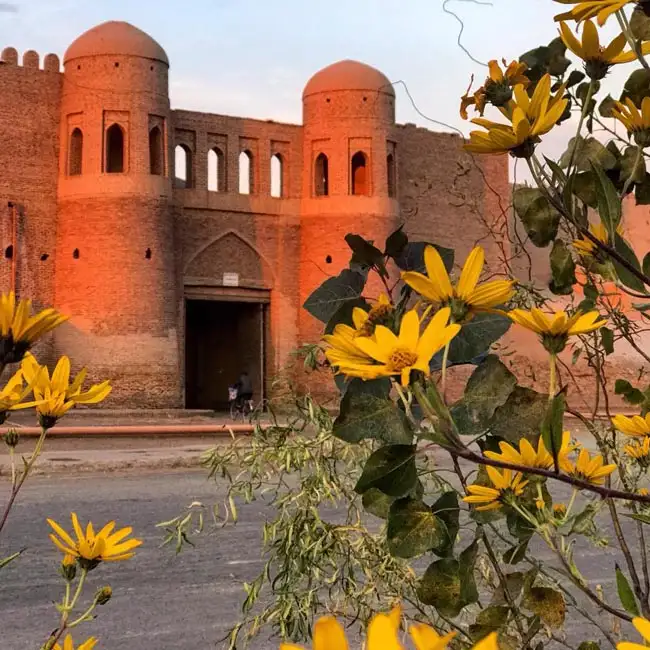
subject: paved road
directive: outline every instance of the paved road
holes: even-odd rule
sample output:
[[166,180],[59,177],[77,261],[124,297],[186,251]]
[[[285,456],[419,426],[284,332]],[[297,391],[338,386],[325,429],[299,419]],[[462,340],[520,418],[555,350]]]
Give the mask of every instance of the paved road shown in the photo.
[[[0,617],[2,633],[2,650],[36,650],[55,624],[56,612],[51,603],[60,596],[61,581],[56,572],[57,553],[47,538],[46,516],[65,522],[72,508],[84,519],[90,516],[99,523],[113,518],[132,525],[145,542],[134,561],[110,566],[103,566],[91,574],[93,588],[110,582],[116,594],[110,604],[99,610],[100,617],[85,628],[100,638],[100,650],[201,650],[211,648],[237,618],[242,596],[241,582],[253,578],[263,565],[260,554],[260,525],[269,513],[260,502],[241,508],[239,525],[198,538],[197,546],[176,557],[171,549],[160,549],[161,534],[154,524],[176,514],[192,500],[212,502],[218,492],[201,470],[151,473],[34,477],[25,487],[0,547],[0,557],[9,549],[28,545],[29,549],[20,560],[2,571],[0,579]],[[586,575],[611,590],[615,554],[611,549],[595,550],[585,544],[577,553],[578,563]],[[581,623],[571,625],[570,636],[577,641],[595,637],[594,631]],[[277,642],[261,641],[253,645],[260,650],[278,648]],[[604,526],[601,532],[606,536],[609,532]]]

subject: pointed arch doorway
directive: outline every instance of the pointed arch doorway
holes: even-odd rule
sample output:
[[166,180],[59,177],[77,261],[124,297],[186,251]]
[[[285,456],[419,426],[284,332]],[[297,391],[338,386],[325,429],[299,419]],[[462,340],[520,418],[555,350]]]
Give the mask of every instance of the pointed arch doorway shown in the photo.
[[228,387],[237,381],[242,372],[247,372],[252,382],[254,403],[259,404],[265,397],[268,349],[270,290],[186,284],[184,292],[185,339],[184,372],[185,396],[185,407],[189,409],[209,409],[220,411],[228,411]]

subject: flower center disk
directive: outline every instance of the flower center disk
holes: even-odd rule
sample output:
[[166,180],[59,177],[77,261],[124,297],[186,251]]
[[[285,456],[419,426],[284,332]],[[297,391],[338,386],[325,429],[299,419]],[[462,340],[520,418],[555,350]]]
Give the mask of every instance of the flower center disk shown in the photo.
[[405,348],[396,348],[391,353],[387,365],[396,372],[399,372],[404,369],[413,365],[417,360],[417,354],[410,350]]

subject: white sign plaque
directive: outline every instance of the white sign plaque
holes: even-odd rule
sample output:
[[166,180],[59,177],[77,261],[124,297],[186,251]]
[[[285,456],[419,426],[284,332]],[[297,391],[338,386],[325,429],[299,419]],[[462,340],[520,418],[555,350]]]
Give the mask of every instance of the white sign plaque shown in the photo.
[[226,286],[235,287],[239,286],[239,273],[223,273],[223,285]]

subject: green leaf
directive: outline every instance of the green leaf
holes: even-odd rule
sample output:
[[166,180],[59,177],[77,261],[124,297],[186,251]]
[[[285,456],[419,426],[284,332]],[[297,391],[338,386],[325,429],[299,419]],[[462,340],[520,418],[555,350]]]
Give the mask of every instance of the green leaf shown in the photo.
[[460,511],[458,501],[458,494],[454,491],[449,491],[444,493],[431,507],[433,514],[445,524],[445,529],[446,535],[444,540],[432,548],[433,552],[440,556],[445,557],[451,555],[454,547],[459,530],[459,519]]
[[452,407],[451,412],[459,431],[463,434],[478,434],[486,428],[496,409],[504,404],[514,389],[517,382],[516,378],[499,359],[496,355],[489,355],[476,368],[468,380],[463,398]]
[[453,617],[457,616],[465,605],[461,599],[461,582],[459,574],[459,561],[453,558],[443,558],[432,563],[427,569],[418,586],[417,593],[420,600],[425,604],[435,607],[441,614]]
[[650,95],[650,71],[640,68],[633,71],[626,82],[620,100],[622,102],[629,96],[637,106],[641,106],[643,98]]
[[395,258],[399,257],[402,252],[408,243],[408,237],[403,231],[404,224],[402,225],[387,238],[385,244],[385,255]]
[[344,269],[339,275],[328,279],[309,296],[303,306],[309,313],[324,323],[328,322],[342,305],[350,300],[359,298],[365,286],[366,277],[360,272]]
[[[496,314],[478,313],[471,321],[464,324],[459,334],[454,337],[450,344],[448,359],[450,365],[454,365],[471,363],[488,351],[493,343],[500,339],[508,330],[512,323],[509,318]],[[432,366],[433,370],[441,367],[442,352],[435,356]]]
[[445,525],[439,518],[434,515],[430,507],[420,500],[407,497],[396,501],[392,504],[390,509],[387,528],[387,540],[389,550],[394,556],[407,559],[419,556],[431,549],[444,543],[448,536]]
[[391,445],[379,448],[372,453],[367,460],[360,477],[355,487],[357,493],[362,494],[372,487],[377,488],[389,496],[400,497],[406,496],[415,486],[417,481],[417,473],[415,461],[415,455],[416,447],[411,445]]
[[[645,292],[645,286],[643,282],[627,268],[617,261],[612,258],[612,262],[618,277],[623,284],[632,289],[641,292]],[[635,253],[626,241],[616,232],[614,240],[614,247],[621,257],[625,259],[629,265],[640,272],[641,267]]]
[[565,83],[566,88],[570,88],[583,81],[586,75],[582,72],[577,70],[573,70],[569,75]]
[[327,322],[325,330],[325,334],[332,334],[337,324],[344,324],[349,326],[353,326],[352,313],[355,308],[359,308],[369,312],[370,306],[365,299],[359,297],[343,302],[332,317]]
[[459,573],[461,584],[461,601],[466,604],[478,602],[479,596],[474,576],[474,571],[476,562],[478,555],[478,541],[476,540],[460,553],[459,558]]
[[535,531],[535,530],[531,523],[519,515],[518,513],[512,511],[507,514],[506,521],[509,533],[521,543],[529,541]]
[[608,94],[601,102],[599,106],[599,112],[602,117],[608,118],[612,117],[612,109],[616,106],[616,101]]
[[642,404],[646,399],[645,394],[637,388],[633,387],[629,381],[622,379],[617,379],[615,382],[615,394],[619,395],[623,395],[624,400],[629,403],[635,405]]
[[642,264],[642,268],[644,275],[650,277],[650,252],[644,256]]
[[645,524],[650,525],[650,515],[637,513],[639,514],[624,514],[624,516],[626,516]]
[[512,443],[518,443],[520,439],[525,438],[532,442],[536,443],[539,436],[540,428],[545,417],[548,403],[548,396],[527,388],[516,386],[504,405],[496,409],[494,416],[490,423],[490,430],[492,434]]
[[546,156],[544,156],[545,161],[553,173],[553,179],[554,183],[559,182],[565,183],[567,179],[566,175],[562,169],[555,161],[551,159]]
[[614,185],[605,173],[604,169],[600,165],[591,163],[596,176],[596,186],[598,201],[598,212],[601,220],[609,234],[609,241],[613,241],[616,230],[620,222],[622,214],[621,200]]
[[22,549],[22,550],[16,552],[4,558],[0,558],[0,569],[4,568],[6,566],[13,561],[19,557],[26,549]]
[[375,386],[385,387],[384,381],[377,385],[363,381],[350,384],[341,402],[340,412],[333,425],[333,432],[335,436],[346,442],[354,444],[366,439],[375,439],[388,444],[410,444],[413,440],[407,417],[386,394],[377,394]]
[[525,541],[511,547],[503,553],[503,561],[507,564],[514,565],[524,560],[528,545],[528,541]]
[[570,295],[573,291],[573,286],[576,282],[575,269],[575,265],[570,250],[562,240],[556,238],[549,257],[552,274],[552,280],[549,286],[552,292],[557,295]]
[[621,570],[617,563],[615,568],[617,589],[620,601],[624,609],[630,614],[634,616],[640,616],[639,609],[634,594],[625,574]]
[[560,214],[548,201],[539,189],[523,187],[515,190],[513,197],[513,206],[522,223],[527,234],[533,244],[538,247],[546,247],[557,235],[560,219]]
[[640,6],[636,6],[630,17],[630,30],[635,39],[639,41],[643,41],[650,40],[650,17],[648,17]]
[[563,420],[566,403],[564,392],[560,392],[550,401],[547,412],[541,427],[541,436],[546,448],[552,455],[556,472],[559,472],[559,463],[558,458],[562,442],[563,428]]
[[[525,583],[525,573],[518,571],[507,574],[504,575],[506,586],[511,597],[515,602],[521,593]],[[504,592],[503,586],[500,581],[494,592],[491,602],[491,604],[507,604],[508,601]]]
[[383,277],[387,277],[384,261],[383,253],[370,242],[365,240],[362,236],[355,234],[348,234],[344,237],[346,242],[353,252],[351,263],[351,267],[357,265],[363,268],[374,268]]
[[562,593],[550,587],[536,586],[525,591],[522,606],[539,616],[549,627],[556,629],[561,628],[564,623],[566,612],[566,605]]
[[573,192],[579,199],[592,208],[596,208],[598,199],[596,188],[595,173],[588,171],[577,173],[572,177],[573,183]]
[[571,526],[569,531],[569,535],[575,534],[589,537],[593,537],[597,532],[596,526],[594,522],[594,519],[598,512],[598,510],[593,504],[587,504],[584,509],[571,519]]
[[436,608],[441,614],[453,617],[457,616],[465,606],[478,601],[478,592],[474,578],[474,571],[478,550],[478,544],[476,541],[461,553],[458,560],[451,558],[443,558],[432,563],[427,569],[418,586],[418,595],[421,601]]
[[601,650],[601,647],[599,643],[595,641],[584,641],[578,646],[577,650]]
[[395,259],[395,262],[400,269],[404,271],[416,271],[422,273],[426,273],[426,268],[424,262],[424,251],[427,246],[434,246],[438,251],[442,259],[448,273],[453,266],[454,258],[454,250],[433,244],[424,242],[409,242]]
[[612,354],[614,351],[614,335],[613,331],[606,327],[601,327],[600,332],[602,345],[606,355]]
[[395,499],[388,496],[376,488],[372,488],[362,494],[362,504],[365,510],[371,514],[382,519],[388,519],[390,508]]
[[559,161],[559,165],[563,168],[567,168],[572,159],[575,167],[578,171],[587,171],[591,169],[590,165],[596,165],[607,171],[615,167],[617,162],[616,156],[600,142],[594,138],[590,137],[585,139],[581,136],[577,136],[570,139],[567,149],[562,155]]
[[635,183],[643,183],[646,173],[646,166],[642,150],[638,147],[634,146],[626,147],[620,162],[621,169],[620,182],[625,183],[630,179]]
[[470,625],[468,630],[473,641],[478,642],[490,633],[497,631],[506,624],[510,610],[509,606],[495,605],[486,608],[479,612],[474,624]]
[[646,205],[650,204],[650,174],[647,172],[642,182],[636,184],[634,189],[635,193],[636,205]]

